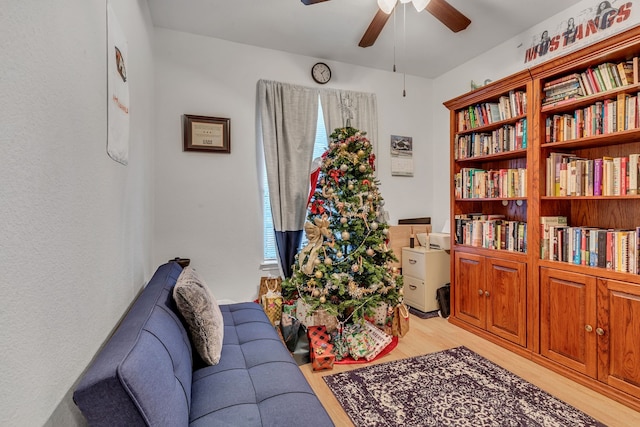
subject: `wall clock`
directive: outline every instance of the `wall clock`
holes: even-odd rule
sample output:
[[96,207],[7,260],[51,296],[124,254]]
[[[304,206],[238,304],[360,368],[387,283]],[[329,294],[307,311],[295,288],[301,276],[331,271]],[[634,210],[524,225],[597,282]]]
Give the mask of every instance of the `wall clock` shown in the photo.
[[331,78],[331,70],[327,64],[321,62],[317,62],[319,63],[314,64],[311,71],[311,74],[314,80],[315,81],[320,84],[326,84]]

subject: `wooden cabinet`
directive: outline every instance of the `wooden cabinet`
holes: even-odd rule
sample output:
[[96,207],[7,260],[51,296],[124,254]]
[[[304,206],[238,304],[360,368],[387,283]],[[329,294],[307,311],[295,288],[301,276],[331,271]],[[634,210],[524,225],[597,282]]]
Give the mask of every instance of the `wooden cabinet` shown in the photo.
[[596,373],[596,336],[594,332],[596,324],[596,312],[595,308],[596,282],[594,277],[578,274],[556,269],[541,268],[541,291],[540,310],[541,327],[540,346],[542,355],[584,374],[595,377]]
[[556,269],[541,268],[541,292],[544,296],[541,300],[541,355],[632,396],[640,396],[640,350],[638,334],[640,330],[640,285]]
[[[452,314],[449,321],[529,358],[640,411],[640,200],[640,46],[640,27],[635,27],[596,43],[494,82],[444,103],[450,111],[450,139],[452,264],[451,287]],[[516,114],[491,121],[487,112],[515,93],[528,104]],[[494,139],[521,125],[527,143],[506,149]],[[609,76],[598,85],[585,81],[590,74]],[[504,185],[500,179],[508,170],[518,170]],[[614,76],[630,66],[635,70],[624,78]],[[517,182],[521,191],[510,190]]]
[[487,331],[497,336],[522,346],[526,346],[526,265],[520,262],[462,252],[455,252],[455,269],[454,314],[457,318],[469,324]]
[[402,249],[402,271],[404,282],[404,302],[408,305],[424,312],[428,312],[438,310],[438,305],[436,297],[436,293],[437,289],[450,282],[450,265],[449,254],[443,250],[433,250],[421,247],[411,248],[406,247]]
[[598,351],[598,379],[612,387],[636,397],[640,396],[640,285],[609,279],[598,279],[597,314],[596,331]]

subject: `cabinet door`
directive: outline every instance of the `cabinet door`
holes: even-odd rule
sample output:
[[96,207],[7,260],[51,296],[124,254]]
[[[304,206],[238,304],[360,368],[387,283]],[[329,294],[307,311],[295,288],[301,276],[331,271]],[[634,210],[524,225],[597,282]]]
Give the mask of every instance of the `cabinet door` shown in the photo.
[[455,265],[454,316],[473,325],[483,328],[485,327],[485,298],[484,294],[485,290],[484,257],[478,255],[456,252],[455,255]]
[[635,396],[640,396],[640,286],[619,281],[599,279],[598,284],[598,326],[596,330],[598,337],[599,370],[598,375],[600,380],[618,389]]
[[485,289],[486,305],[486,326],[487,330],[503,338],[522,346],[526,345],[526,263],[488,257],[486,261],[487,276]]
[[546,268],[541,268],[540,297],[540,334],[540,346],[541,354],[548,358],[589,376],[596,377],[596,308],[595,304],[596,296],[596,281],[595,277],[565,271]]

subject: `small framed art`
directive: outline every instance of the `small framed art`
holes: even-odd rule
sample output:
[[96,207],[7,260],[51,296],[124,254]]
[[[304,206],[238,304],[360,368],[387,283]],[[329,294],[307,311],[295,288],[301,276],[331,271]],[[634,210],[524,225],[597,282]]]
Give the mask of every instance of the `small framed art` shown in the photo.
[[230,153],[230,118],[221,118],[184,114],[184,132],[183,151],[193,151],[223,153]]

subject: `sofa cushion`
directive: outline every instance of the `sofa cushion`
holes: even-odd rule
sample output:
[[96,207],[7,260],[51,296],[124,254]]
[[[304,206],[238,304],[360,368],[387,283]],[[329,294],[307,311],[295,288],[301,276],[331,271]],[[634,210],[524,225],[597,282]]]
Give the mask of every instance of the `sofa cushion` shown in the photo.
[[215,298],[204,281],[195,270],[187,265],[179,277],[173,291],[173,296],[177,306],[187,325],[192,344],[204,362],[213,366],[219,362],[221,353],[224,333],[224,326],[222,314]]
[[[241,418],[243,427],[261,426],[296,427],[305,423],[316,426],[333,426],[331,420],[268,319],[261,306],[255,303],[240,303],[220,306],[225,325],[224,346],[219,364],[194,371],[192,383],[192,394],[193,398],[190,416],[190,427],[235,426]],[[212,393],[207,390],[225,390],[225,393]]]
[[116,331],[99,353],[80,381],[72,397],[91,426],[136,426],[140,425],[155,426],[179,426],[187,424],[191,404],[192,372],[192,356],[189,338],[181,320],[175,311],[172,289],[182,269],[176,262],[160,266],[124,318]]

